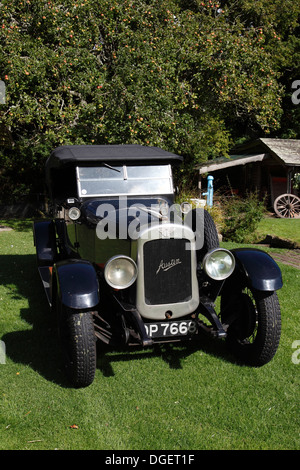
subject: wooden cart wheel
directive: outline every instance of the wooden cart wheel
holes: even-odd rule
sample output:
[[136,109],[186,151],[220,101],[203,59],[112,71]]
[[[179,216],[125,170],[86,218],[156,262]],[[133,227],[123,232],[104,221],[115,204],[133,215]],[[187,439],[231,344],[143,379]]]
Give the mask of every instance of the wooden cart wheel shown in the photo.
[[277,197],[274,203],[274,210],[277,216],[281,218],[300,218],[300,198],[292,194],[283,194]]

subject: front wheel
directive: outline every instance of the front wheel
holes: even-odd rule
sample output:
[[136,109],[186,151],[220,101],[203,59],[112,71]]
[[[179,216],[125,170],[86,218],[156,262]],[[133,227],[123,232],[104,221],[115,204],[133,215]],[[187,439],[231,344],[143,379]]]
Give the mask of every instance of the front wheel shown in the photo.
[[185,223],[192,229],[196,236],[197,243],[201,247],[197,247],[196,256],[197,254],[197,263],[201,263],[205,255],[208,251],[219,247],[219,239],[217,229],[213,219],[208,211],[204,209],[197,208],[190,211],[185,219]]
[[68,376],[74,386],[79,387],[85,387],[91,384],[94,379],[96,367],[96,340],[93,321],[92,312],[88,311],[79,311],[69,308],[67,308],[60,304],[59,311],[59,333],[63,355],[64,365]]
[[242,290],[236,294],[223,296],[221,302],[221,314],[223,324],[228,322],[227,339],[229,348],[238,360],[246,364],[257,367],[262,366],[269,362],[274,356],[278,348],[281,332],[281,317],[280,308],[276,292],[262,292],[247,288]]

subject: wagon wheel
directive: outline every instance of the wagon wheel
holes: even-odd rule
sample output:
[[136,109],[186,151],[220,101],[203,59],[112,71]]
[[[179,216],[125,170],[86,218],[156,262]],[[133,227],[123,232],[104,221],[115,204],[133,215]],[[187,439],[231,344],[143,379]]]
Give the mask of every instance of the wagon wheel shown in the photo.
[[283,194],[276,198],[276,199],[274,203],[274,209],[277,216],[281,218],[299,218],[300,216],[300,198],[292,194]]

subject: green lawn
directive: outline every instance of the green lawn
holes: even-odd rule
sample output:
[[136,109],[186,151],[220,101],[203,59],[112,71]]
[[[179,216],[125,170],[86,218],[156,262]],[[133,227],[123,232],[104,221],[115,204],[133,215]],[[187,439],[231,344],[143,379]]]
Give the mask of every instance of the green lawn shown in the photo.
[[299,303],[299,289],[300,271],[280,264],[284,279],[284,287],[279,293],[282,310],[282,337],[279,349],[274,359],[262,368],[242,367],[234,363],[223,342],[217,342],[203,338],[198,347],[166,346],[148,350],[108,351],[99,355],[95,381],[90,387],[83,389],[70,388],[62,371],[55,330],[36,268],[31,232],[16,226],[14,231],[0,233],[0,338],[6,346],[6,361],[0,365],[0,449],[47,449],[162,450],[242,449],[300,449],[299,422],[299,380],[300,364],[293,363],[292,356],[299,358],[292,346],[294,341],[300,340]]
[[300,219],[285,219],[270,217],[272,218],[263,218],[260,222],[257,231],[261,239],[267,235],[278,236],[279,238],[288,239],[298,243],[300,247]]

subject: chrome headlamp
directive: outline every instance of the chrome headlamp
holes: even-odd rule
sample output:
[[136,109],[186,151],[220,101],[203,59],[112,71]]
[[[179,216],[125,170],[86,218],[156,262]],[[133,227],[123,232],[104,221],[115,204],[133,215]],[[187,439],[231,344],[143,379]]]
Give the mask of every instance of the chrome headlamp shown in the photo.
[[235,268],[235,260],[233,254],[229,250],[218,248],[209,252],[204,256],[203,263],[203,268],[209,277],[215,280],[224,280],[231,275]]
[[104,274],[106,282],[112,287],[116,289],[124,289],[132,285],[135,281],[137,277],[137,267],[135,262],[129,257],[123,255],[119,255],[111,258],[105,265]]
[[81,215],[81,213],[80,209],[74,206],[75,207],[71,207],[68,212],[68,215],[71,220],[74,221],[79,219]]

